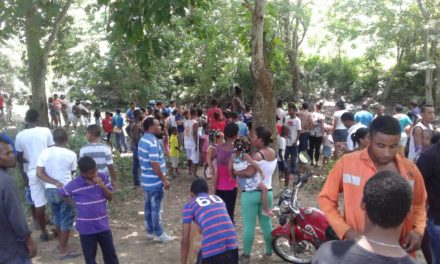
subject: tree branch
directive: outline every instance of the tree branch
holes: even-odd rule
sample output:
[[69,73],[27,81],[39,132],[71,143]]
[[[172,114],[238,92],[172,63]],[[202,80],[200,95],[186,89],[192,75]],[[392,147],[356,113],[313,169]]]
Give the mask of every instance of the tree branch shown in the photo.
[[44,47],[44,56],[43,54],[45,61],[46,61],[52,48],[57,36],[62,23],[64,20],[67,14],[67,12],[73,2],[73,0],[67,0],[61,11],[56,18],[54,23],[53,28],[47,41]]
[[244,0],[243,5],[246,9],[248,9],[252,14],[254,10],[252,3],[249,2],[249,0]]
[[428,22],[430,18],[429,12],[427,10],[422,0],[417,0],[418,5],[421,12],[424,18],[426,24],[427,22],[428,24]]
[[297,45],[297,49],[300,46],[305,38],[306,32],[307,34],[308,26],[307,27],[302,19],[300,19],[300,24],[302,25],[303,29],[303,33],[301,38]]

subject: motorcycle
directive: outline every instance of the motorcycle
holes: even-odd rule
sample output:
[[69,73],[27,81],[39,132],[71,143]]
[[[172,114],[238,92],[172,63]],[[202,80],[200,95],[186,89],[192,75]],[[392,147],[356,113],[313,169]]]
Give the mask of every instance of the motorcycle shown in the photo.
[[298,180],[294,184],[293,191],[285,188],[280,196],[278,204],[274,209],[275,214],[278,216],[280,225],[272,231],[272,247],[275,253],[283,260],[290,263],[311,263],[314,254],[321,244],[326,241],[338,239],[332,228],[330,226],[323,212],[316,208],[310,207],[301,207],[298,203],[298,192],[313,174],[309,172],[298,176]]

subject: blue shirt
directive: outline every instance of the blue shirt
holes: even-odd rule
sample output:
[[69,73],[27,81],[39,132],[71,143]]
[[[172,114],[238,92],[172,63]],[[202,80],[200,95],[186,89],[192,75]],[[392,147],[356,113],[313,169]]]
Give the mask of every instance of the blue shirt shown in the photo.
[[396,118],[399,122],[399,124],[401,129],[401,133],[405,131],[405,127],[406,127],[411,124],[412,124],[412,120],[407,116],[409,115],[403,114],[397,114],[392,117]]
[[373,114],[367,111],[363,110],[358,112],[354,115],[355,120],[357,123],[361,123],[366,126],[369,127],[374,118]]
[[163,187],[163,183],[157,174],[153,171],[152,162],[156,162],[160,164],[161,171],[165,176],[166,172],[166,167],[164,155],[162,147],[156,136],[150,133],[145,133],[139,142],[138,148],[138,152],[141,170],[141,182],[142,186],[145,191],[153,191]]
[[249,132],[247,124],[241,121],[237,122],[237,124],[239,128],[239,134],[238,132],[239,137],[247,137],[249,134]]
[[200,193],[185,204],[183,208],[183,223],[187,224],[193,221],[198,224],[202,232],[202,246],[201,250],[203,259],[221,254],[227,251],[237,249],[237,233],[227,212],[225,204],[222,199],[215,195],[209,195],[205,193]]
[[126,113],[126,116],[132,121],[134,121],[134,112],[136,109],[135,107],[135,110],[132,110],[129,108]]
[[124,124],[124,119],[121,114],[116,114],[113,118],[112,120],[113,124],[113,126],[115,126],[119,128],[122,128]]
[[[177,121],[183,121],[184,119],[185,118],[181,115],[180,114],[176,114],[175,119]],[[183,124],[181,125],[177,125],[177,128],[178,132],[184,132],[185,129]]]

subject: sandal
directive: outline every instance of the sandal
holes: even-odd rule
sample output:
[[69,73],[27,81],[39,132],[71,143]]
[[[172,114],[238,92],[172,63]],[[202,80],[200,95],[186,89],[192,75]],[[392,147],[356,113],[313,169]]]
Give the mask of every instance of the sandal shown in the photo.
[[75,258],[81,255],[81,253],[79,253],[75,250],[71,250],[73,251],[69,251],[66,255],[58,256],[59,261],[60,260],[63,260],[68,259]]
[[270,218],[274,218],[275,216],[275,214],[271,211],[273,210],[264,210],[263,209],[262,214]]

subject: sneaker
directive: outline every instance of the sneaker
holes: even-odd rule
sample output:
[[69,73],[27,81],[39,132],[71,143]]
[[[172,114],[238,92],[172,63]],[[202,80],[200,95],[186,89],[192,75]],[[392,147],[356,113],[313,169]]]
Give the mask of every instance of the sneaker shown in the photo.
[[152,240],[156,237],[152,234],[147,233],[147,237],[146,235],[147,240]]
[[158,236],[154,237],[153,241],[158,242],[165,243],[170,242],[174,240],[174,237],[170,236],[164,232],[163,232],[161,236],[157,237]]

